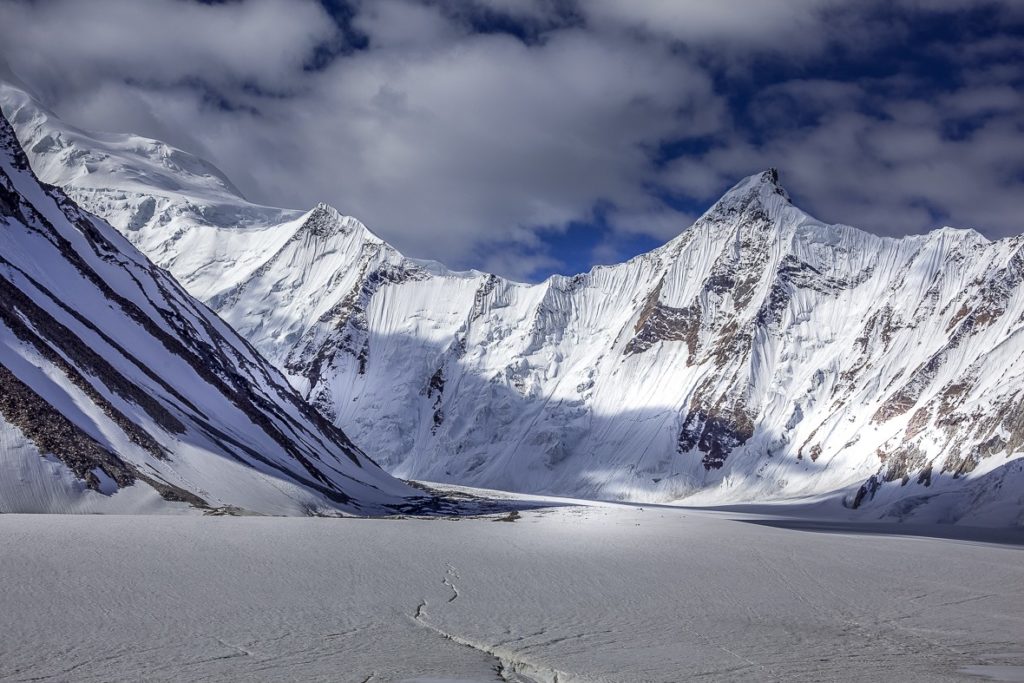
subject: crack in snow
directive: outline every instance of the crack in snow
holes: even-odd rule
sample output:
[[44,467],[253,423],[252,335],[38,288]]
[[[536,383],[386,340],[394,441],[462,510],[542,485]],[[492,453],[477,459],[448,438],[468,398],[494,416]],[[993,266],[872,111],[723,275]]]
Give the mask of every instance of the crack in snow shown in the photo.
[[446,575],[442,578],[442,583],[452,590],[452,595],[448,598],[448,602],[452,603],[459,597],[459,593],[458,589],[452,581],[451,577],[456,579],[460,578],[457,571],[450,563],[447,567]]
[[[510,683],[569,683],[577,678],[568,673],[533,663],[524,659],[514,651],[499,645],[492,645],[475,641],[444,630],[426,619],[428,602],[424,597],[416,607],[411,617],[414,623],[429,630],[454,643],[473,649],[497,660],[496,671],[503,681]],[[451,578],[459,579],[459,575],[455,567],[449,564],[442,583],[450,588],[454,594],[446,601],[451,604],[459,597],[459,593]]]

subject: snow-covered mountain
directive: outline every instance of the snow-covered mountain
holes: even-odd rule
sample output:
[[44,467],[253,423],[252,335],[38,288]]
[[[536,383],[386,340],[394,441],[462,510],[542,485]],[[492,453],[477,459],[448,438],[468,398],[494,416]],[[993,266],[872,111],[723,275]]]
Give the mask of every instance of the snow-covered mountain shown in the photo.
[[406,258],[354,220],[323,204],[302,214],[248,204],[214,168],[178,150],[134,136],[93,136],[67,126],[16,88],[3,87],[0,100],[43,179],[61,183],[75,200],[106,218],[287,373],[295,386],[388,470],[400,476],[525,491],[650,501],[734,502],[845,492],[848,506],[902,516],[938,515],[951,520],[986,514],[1019,523],[1024,503],[1024,362],[1024,237],[991,242],[974,231],[947,229],[895,240],[816,220],[794,206],[772,170],[743,179],[693,225],[663,247],[618,265],[528,286],[481,272],[451,272],[439,264]]
[[81,210],[59,189],[38,182],[7,121],[0,116],[0,512],[117,512],[233,508],[278,515],[323,512],[380,512],[416,497],[415,491],[385,473],[291,388],[284,377],[228,326],[125,240],[113,227]]

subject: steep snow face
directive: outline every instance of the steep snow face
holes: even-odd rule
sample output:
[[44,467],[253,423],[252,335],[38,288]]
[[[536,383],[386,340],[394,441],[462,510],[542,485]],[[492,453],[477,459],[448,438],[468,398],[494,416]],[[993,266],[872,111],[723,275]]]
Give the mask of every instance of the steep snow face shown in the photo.
[[[1024,504],[1007,482],[1024,451],[1023,367],[1018,360],[1024,347],[1023,238],[990,242],[976,232],[948,229],[901,239],[881,238],[847,226],[823,224],[793,206],[773,170],[746,178],[671,243],[622,264],[528,286],[479,272],[454,273],[437,264],[405,258],[358,222],[322,205],[307,213],[249,223],[231,218],[259,210],[237,196],[213,218],[183,211],[171,228],[154,222],[147,209],[135,214],[114,200],[130,172],[104,174],[105,191],[87,190],[92,181],[69,180],[71,193],[105,216],[276,363],[311,401],[391,471],[402,476],[516,490],[632,500],[712,503],[794,497],[848,489],[848,504],[900,515],[939,492],[956,491],[948,518],[957,520],[980,501],[970,490]],[[64,164],[31,142],[51,136],[58,123],[8,89],[1,100],[30,148],[34,164],[59,182]],[[194,201],[195,193],[169,197],[176,207]]]
[[0,512],[96,512],[179,511],[233,507],[261,513],[379,512],[416,495],[412,490],[383,472],[337,429],[303,401],[282,375],[211,311],[188,295],[167,273],[151,263],[108,224],[80,210],[61,190],[39,183],[6,120],[0,119]]

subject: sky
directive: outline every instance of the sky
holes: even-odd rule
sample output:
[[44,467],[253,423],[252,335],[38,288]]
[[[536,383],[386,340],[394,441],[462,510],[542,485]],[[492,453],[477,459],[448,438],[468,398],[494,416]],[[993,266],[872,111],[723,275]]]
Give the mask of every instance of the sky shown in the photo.
[[223,2],[176,0],[0,0],[0,58],[65,120],[88,130],[137,133],[166,141],[212,161],[254,202],[305,209],[322,200],[355,217],[408,255],[531,281],[627,259],[675,237],[740,178],[774,166],[795,203],[822,220],[851,224],[885,236],[918,233],[946,225],[974,228],[994,239],[1024,231],[1024,3],[1013,0],[643,0],[250,0]]

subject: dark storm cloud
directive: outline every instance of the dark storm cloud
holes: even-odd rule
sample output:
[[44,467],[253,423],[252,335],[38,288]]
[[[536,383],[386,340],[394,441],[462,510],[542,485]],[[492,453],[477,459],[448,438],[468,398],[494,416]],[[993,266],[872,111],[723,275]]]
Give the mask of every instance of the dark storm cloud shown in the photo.
[[975,226],[992,236],[1021,232],[1022,203],[1021,4],[958,0],[845,3],[828,0],[721,1],[483,0],[476,2],[389,0],[349,4],[264,0],[205,5],[180,0],[0,2],[0,49],[16,73],[71,122],[97,130],[134,131],[168,140],[213,160],[255,201],[302,207],[323,199],[356,216],[409,254],[526,277],[582,263],[570,240],[550,237],[590,225],[602,238],[578,242],[591,252],[582,262],[619,259],[641,238],[661,240],[674,235],[734,180],[768,166],[779,166],[789,190],[819,216],[894,235],[950,224]]

